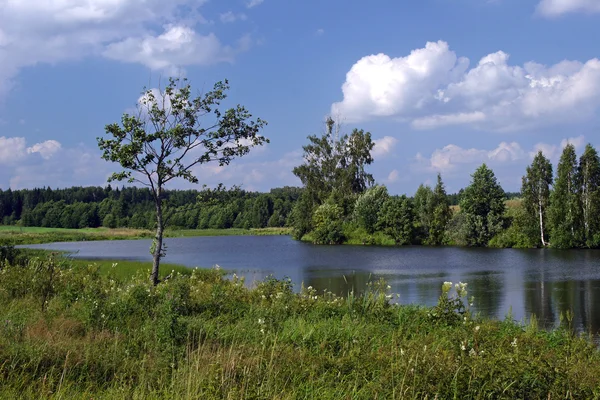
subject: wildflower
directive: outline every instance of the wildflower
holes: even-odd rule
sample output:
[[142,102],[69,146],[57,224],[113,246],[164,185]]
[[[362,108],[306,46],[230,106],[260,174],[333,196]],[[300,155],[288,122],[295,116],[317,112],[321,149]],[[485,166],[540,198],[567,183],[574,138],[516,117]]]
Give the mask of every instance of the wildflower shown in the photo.
[[462,351],[466,351],[466,346],[465,342],[461,342],[461,349]]
[[455,288],[459,297],[465,297],[467,294],[467,289],[466,291],[467,283],[465,283],[459,282],[459,283],[455,285]]
[[405,352],[403,349],[400,349],[400,352],[401,356],[404,356]]
[[389,285],[387,285],[387,289],[390,290],[391,290],[391,286]]
[[259,318],[258,320],[258,324],[263,325],[265,322],[266,321],[262,318]]
[[477,332],[480,330],[480,326],[476,326],[474,329],[476,333]]
[[517,340],[516,336],[512,342],[511,341],[511,346],[514,348],[518,347],[517,346]]
[[445,294],[447,294],[451,288],[452,286],[452,282],[447,281],[443,283],[442,288],[442,292]]
[[472,348],[469,352],[469,356],[471,357],[475,357],[477,355],[476,351]]
[[313,287],[312,286],[308,286],[307,289],[309,291],[313,290]]

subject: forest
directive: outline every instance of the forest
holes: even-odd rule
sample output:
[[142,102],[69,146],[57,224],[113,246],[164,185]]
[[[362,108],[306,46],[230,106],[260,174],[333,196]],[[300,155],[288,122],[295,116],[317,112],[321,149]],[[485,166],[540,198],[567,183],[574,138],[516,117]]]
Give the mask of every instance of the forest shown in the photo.
[[[371,154],[374,145],[370,133],[356,129],[349,135],[340,135],[334,121],[329,119],[324,134],[308,136],[309,145],[304,146],[304,163],[293,170],[304,186],[276,188],[267,193],[245,191],[239,187],[190,190],[166,190],[163,195],[165,219],[170,228],[207,229],[291,227],[294,238],[318,244],[441,245],[532,248],[539,247],[568,248],[600,248],[600,161],[596,149],[588,144],[579,158],[573,145],[569,144],[564,149],[555,171],[550,161],[539,151],[522,176],[522,187],[520,193],[505,193],[489,166],[482,164],[471,176],[470,185],[455,194],[447,194],[441,173],[434,188],[422,184],[413,195],[390,195],[386,187],[378,184],[367,170],[373,159]],[[35,226],[57,228],[83,228],[92,227],[153,229],[155,225],[155,205],[150,189],[131,186],[108,187],[76,187],[65,189],[48,188],[0,191],[0,220],[5,225]]]
[[[65,189],[54,189],[50,188],[0,191],[0,219],[4,225],[14,225],[59,228],[83,228],[92,227],[153,229],[155,225],[154,201],[150,190],[146,188],[130,187],[113,188],[109,185],[105,187],[76,187]],[[191,190],[166,190],[163,196],[163,202],[167,205],[165,215],[169,228],[210,229],[281,227],[285,225],[294,203],[299,198],[301,189],[293,187],[276,188],[267,193],[247,192],[236,187],[226,190],[221,186],[215,189]]]

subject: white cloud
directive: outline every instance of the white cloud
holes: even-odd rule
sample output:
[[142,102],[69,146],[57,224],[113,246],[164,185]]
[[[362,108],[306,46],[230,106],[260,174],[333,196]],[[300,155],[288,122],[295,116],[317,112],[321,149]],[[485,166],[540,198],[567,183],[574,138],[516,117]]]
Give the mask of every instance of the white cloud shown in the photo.
[[443,115],[435,115],[414,119],[411,124],[416,129],[434,129],[440,127],[452,125],[460,125],[484,121],[486,119],[486,115],[482,112],[473,112],[471,113],[463,113]]
[[399,180],[400,175],[398,170],[394,169],[388,175],[386,181],[389,183],[393,183]]
[[600,2],[597,0],[541,0],[537,8],[538,12],[547,17],[556,17],[564,14],[578,12],[596,13],[600,12]]
[[158,36],[150,36],[126,39],[120,42],[110,44],[103,53],[105,57],[131,63],[140,63],[154,70],[166,70],[176,74],[177,66],[190,65],[208,65],[223,62],[233,62],[234,52],[230,47],[223,47],[217,37],[213,33],[206,36],[199,35],[193,30],[184,26],[167,26],[164,33]]
[[14,87],[16,78],[21,68],[42,63],[50,64],[92,56],[104,56],[128,62],[138,62],[151,68],[172,70],[190,65],[203,65],[232,60],[235,52],[228,46],[221,44],[214,34],[201,27],[207,22],[198,11],[207,0],[60,0],[36,2],[29,0],[0,0],[0,96],[5,95]]
[[569,142],[574,145],[578,154],[582,151],[586,143],[585,136],[579,136],[563,139],[559,144],[537,143],[530,151],[526,151],[516,142],[502,142],[495,148],[491,150],[479,149],[474,148],[466,149],[456,145],[450,144],[440,149],[434,150],[430,157],[425,157],[419,152],[415,157],[412,169],[417,171],[432,172],[458,172],[463,173],[463,165],[471,168],[475,165],[486,163],[491,166],[514,165],[524,165],[530,163],[536,154],[540,151],[554,163],[558,162],[561,153],[564,148]]
[[47,141],[40,143],[35,144],[27,149],[27,154],[39,153],[43,159],[47,160],[53,157],[56,153],[60,151],[62,147],[58,141],[54,140],[47,140]]
[[26,142],[25,138],[21,137],[6,137],[2,136],[0,139],[0,164],[2,165],[11,164],[16,162],[23,158],[26,154]]
[[264,1],[265,0],[250,0],[247,4],[247,8],[252,8],[261,5]]
[[247,19],[247,16],[243,13],[241,13],[237,14],[231,11],[227,11],[229,12],[222,13],[219,17],[221,22],[226,23],[231,23],[235,22],[239,20],[243,21]]
[[418,153],[415,158],[416,162],[413,166],[415,169],[433,172],[448,172],[456,170],[460,165],[469,165],[485,163],[494,164],[503,164],[523,160],[526,158],[526,154],[518,143],[514,142],[510,143],[502,142],[495,148],[491,150],[477,149],[473,148],[467,149],[461,147],[453,144],[449,144],[441,149],[436,149],[432,154],[430,158],[425,158],[422,154]]
[[586,143],[584,135],[579,135],[581,136],[568,138],[561,141],[560,145],[555,145],[544,143],[538,143],[534,145],[533,150],[529,152],[529,156],[532,160],[539,151],[540,151],[549,159],[554,162],[557,162],[560,156],[562,151],[567,145],[567,144],[571,144],[575,147],[576,151],[581,151],[584,147]]
[[377,118],[390,117],[410,122],[415,129],[432,129],[450,125],[469,125],[475,128],[500,131],[520,130],[543,125],[575,121],[593,117],[600,108],[600,60],[592,59],[584,63],[576,61],[564,61],[549,67],[532,62],[519,66],[508,65],[509,55],[501,51],[484,56],[474,67],[469,69],[469,60],[458,56],[451,50],[446,42],[428,42],[425,48],[414,50],[407,57],[391,58],[384,54],[367,56],[358,61],[347,74],[346,81],[342,86],[343,100],[332,105],[332,115],[342,115],[351,123]]
[[325,31],[323,28],[320,28],[316,30],[315,33],[316,36],[320,36],[324,35]]
[[382,137],[384,138],[374,140],[374,147],[371,153],[374,159],[382,158],[386,156],[392,152],[396,145],[398,141],[396,138],[389,136]]

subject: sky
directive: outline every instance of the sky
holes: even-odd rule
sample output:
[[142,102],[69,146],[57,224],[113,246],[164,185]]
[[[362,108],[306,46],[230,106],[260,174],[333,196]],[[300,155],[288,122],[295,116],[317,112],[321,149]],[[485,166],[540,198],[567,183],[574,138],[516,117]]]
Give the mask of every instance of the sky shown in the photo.
[[[433,184],[439,171],[450,193],[467,185],[474,170],[484,162],[493,169],[505,191],[518,191],[524,170],[539,149],[556,164],[563,146],[572,142],[580,155],[587,142],[600,147],[600,0],[405,0],[401,1],[309,0],[0,0],[0,189],[105,185],[108,176],[119,167],[101,159],[96,138],[105,135],[105,125],[120,121],[121,115],[135,107],[144,87],[155,88],[170,75],[187,77],[195,93],[210,89],[215,82],[228,79],[231,86],[226,106],[240,104],[270,124],[261,133],[272,141],[226,167],[207,164],[193,170],[201,184],[241,185],[243,189],[265,191],[275,187],[302,184],[290,171],[302,162],[302,148],[310,134],[322,134],[327,115],[341,122],[345,134],[356,128],[371,132],[375,145],[370,173],[393,194],[414,193],[420,183]],[[173,182],[171,188],[201,188],[183,181]]]

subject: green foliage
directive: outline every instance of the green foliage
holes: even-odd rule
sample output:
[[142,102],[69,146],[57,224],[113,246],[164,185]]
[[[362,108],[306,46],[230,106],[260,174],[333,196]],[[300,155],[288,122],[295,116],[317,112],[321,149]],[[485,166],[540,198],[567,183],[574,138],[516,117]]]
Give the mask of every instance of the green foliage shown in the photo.
[[428,186],[421,184],[418,188],[414,196],[413,205],[414,203],[414,210],[416,218],[415,225],[419,241],[423,243],[426,242],[429,236],[429,232],[432,221],[431,221],[433,214],[433,197],[434,195],[432,189]]
[[600,247],[600,218],[597,217],[600,213],[600,159],[596,150],[588,143],[580,159],[577,171],[577,179],[582,209],[582,214],[583,230],[585,246],[593,248]]
[[414,222],[414,217],[412,203],[406,196],[394,196],[387,198],[378,214],[378,220],[377,227],[393,239],[395,244],[400,245],[412,244],[415,235]]
[[378,220],[378,215],[384,203],[388,200],[389,196],[385,186],[376,185],[368,189],[362,194],[358,198],[355,205],[353,216],[359,226],[365,229],[370,234],[374,233],[376,229]]
[[[138,116],[124,114],[120,123],[108,124],[105,129],[110,139],[98,138],[98,143],[103,159],[120,164],[123,170],[112,174],[109,180],[137,182],[150,187],[156,209],[156,233],[153,250],[154,262],[151,277],[153,284],[158,284],[159,264],[165,253],[163,247],[163,233],[167,220],[163,215],[163,187],[173,179],[180,178],[193,183],[198,183],[198,178],[191,172],[194,166],[215,161],[220,166],[228,165],[234,158],[247,155],[251,147],[270,142],[258,133],[267,123],[259,118],[253,121],[250,113],[240,104],[223,112],[218,108],[226,98],[229,87],[228,82],[217,82],[212,90],[192,99],[191,86],[185,80],[170,78],[163,92],[146,88],[138,103]],[[202,119],[210,115],[216,122],[202,125]],[[231,226],[235,218],[230,215],[225,224]],[[263,224],[262,217],[256,222],[266,227],[267,216]],[[194,150],[201,150],[199,154],[194,154]]]
[[[534,243],[538,243],[542,246],[546,246],[547,228],[547,211],[550,201],[550,187],[552,183],[553,174],[552,165],[540,150],[536,155],[531,165],[527,167],[527,173],[522,179],[522,187],[523,205],[529,221],[536,224],[539,228],[537,232],[537,238],[530,238]],[[526,234],[534,232],[523,232]]]
[[582,243],[582,236],[581,203],[578,195],[577,172],[577,159],[574,146],[569,143],[564,149],[557,168],[557,172],[551,197],[551,205],[549,211],[551,226],[551,246],[557,248],[568,248],[579,247]]
[[466,238],[466,243],[471,246],[487,246],[492,237],[493,237],[503,229],[503,217],[505,210],[505,193],[498,183],[492,170],[484,164],[475,171],[472,177],[471,184],[466,188],[461,199],[460,207],[463,214],[464,212],[466,228],[468,232]]
[[313,214],[313,221],[314,229],[312,233],[313,240],[315,244],[340,244],[344,241],[343,228],[343,211],[341,207],[331,202],[326,202],[318,207]]
[[502,248],[533,248],[538,247],[540,242],[539,237],[540,232],[538,227],[539,221],[529,213],[528,214],[523,206],[520,206],[507,209],[506,219],[509,226],[504,230],[493,237],[489,243],[489,247]]
[[344,216],[348,216],[354,209],[354,204],[358,195],[362,193],[374,183],[372,175],[366,172],[365,167],[373,162],[371,151],[374,145],[370,133],[362,130],[354,129],[350,135],[339,136],[339,128],[330,117],[326,124],[326,132],[320,137],[313,135],[307,137],[310,143],[303,147],[305,163],[294,168],[293,172],[301,181],[304,186],[304,193],[299,203],[295,206],[298,210],[294,212],[292,221],[296,237],[301,237],[311,230],[312,213],[327,200],[341,207]]
[[432,214],[429,219],[429,236],[424,243],[435,246],[444,244],[446,228],[452,216],[445,188],[440,174],[438,174],[436,186],[431,197],[430,205],[426,208],[432,210]]
[[175,274],[156,288],[141,273],[123,281],[102,274],[93,266],[56,265],[46,309],[39,308],[44,290],[27,290],[33,279],[41,279],[50,266],[35,264],[8,266],[0,272],[0,359],[0,398],[284,398],[393,398],[400,395],[404,398],[594,398],[600,396],[600,351],[592,342],[563,329],[546,332],[532,324],[524,328],[509,319],[500,322],[472,316],[465,301],[466,287],[459,283],[451,296],[452,284],[445,283],[437,306],[429,308],[391,304],[390,287],[382,280],[371,282],[365,294],[341,297],[327,290],[320,292],[309,286],[294,294],[292,281],[267,278],[251,290],[236,276],[226,280],[219,269],[196,270],[186,275]]

